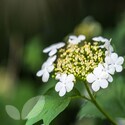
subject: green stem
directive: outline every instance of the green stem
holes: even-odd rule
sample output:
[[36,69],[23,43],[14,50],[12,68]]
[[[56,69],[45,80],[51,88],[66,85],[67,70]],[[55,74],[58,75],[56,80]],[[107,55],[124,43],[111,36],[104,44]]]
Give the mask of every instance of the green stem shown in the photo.
[[76,96],[71,97],[72,99],[81,98],[85,99],[89,101],[90,101],[92,100],[86,97],[87,96],[78,95]]
[[87,82],[85,82],[85,86],[89,95],[91,99],[91,100],[96,107],[101,111],[99,112],[103,112],[102,113],[113,125],[117,125],[109,115],[102,109],[94,97],[90,90]]

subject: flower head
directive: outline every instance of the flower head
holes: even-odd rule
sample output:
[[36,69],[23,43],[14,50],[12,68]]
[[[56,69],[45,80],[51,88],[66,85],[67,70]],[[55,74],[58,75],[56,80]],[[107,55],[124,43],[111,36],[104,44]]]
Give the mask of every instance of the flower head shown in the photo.
[[46,62],[44,62],[41,68],[42,69],[38,71],[36,75],[39,77],[43,76],[42,77],[42,81],[44,82],[47,82],[49,78],[50,75],[48,74],[53,71],[54,67],[53,63],[56,59],[56,56],[52,56],[54,57],[49,57]]
[[[124,58],[120,56],[120,57],[115,53],[111,44],[111,39],[109,40],[106,38],[100,37],[102,36],[92,38],[92,41],[84,41],[86,36],[82,35],[77,36],[70,36],[68,40],[66,46],[65,43],[60,43],[54,44],[47,48],[42,51],[45,53],[49,53],[49,57],[46,62],[44,62],[41,69],[37,72],[37,76],[42,76],[42,80],[43,82],[47,82],[49,78],[52,71],[54,72],[53,77],[57,80],[58,80],[57,84],[55,86],[55,92],[59,92],[59,96],[63,96],[68,92],[70,92],[73,88],[75,84],[73,83],[78,79],[90,83],[91,85],[92,90],[96,92],[101,88],[103,88],[103,89],[108,87],[109,83],[113,81],[113,79],[112,75],[114,75],[115,71],[117,72],[121,72],[123,68],[122,65],[124,61]],[[57,56],[55,55],[57,52]]]
[[74,85],[75,78],[73,74],[68,74],[70,75],[64,74],[63,74],[59,76],[58,74],[57,79],[60,81],[56,84],[55,89],[58,93],[59,91],[59,96],[63,96],[67,93],[65,92],[69,92],[73,89]]
[[43,50],[44,53],[48,53],[49,51],[49,56],[52,56],[56,54],[57,53],[57,49],[59,49],[65,46],[65,43],[61,42],[59,43],[57,43],[52,45],[48,47]]
[[71,37],[70,35],[68,42],[72,44],[78,44],[82,41],[85,40],[86,37],[84,35],[80,35],[77,37],[73,35]]

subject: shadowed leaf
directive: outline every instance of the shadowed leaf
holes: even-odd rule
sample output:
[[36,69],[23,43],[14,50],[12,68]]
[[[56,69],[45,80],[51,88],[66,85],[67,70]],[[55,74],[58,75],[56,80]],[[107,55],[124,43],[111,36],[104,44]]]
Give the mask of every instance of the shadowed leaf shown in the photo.
[[13,119],[18,120],[20,120],[20,114],[19,110],[15,107],[11,105],[7,105],[6,107],[6,111],[9,116]]

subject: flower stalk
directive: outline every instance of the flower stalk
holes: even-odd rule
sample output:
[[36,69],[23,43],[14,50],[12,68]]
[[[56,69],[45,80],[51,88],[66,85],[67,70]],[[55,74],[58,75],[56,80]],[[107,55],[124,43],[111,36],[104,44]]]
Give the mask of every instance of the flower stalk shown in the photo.
[[91,101],[96,107],[96,109],[97,107],[99,111],[113,124],[111,125],[117,125],[117,123],[115,123],[115,121],[109,116],[110,115],[106,113],[100,106],[94,97],[90,90],[87,82],[85,82],[85,86],[88,93],[91,99]]

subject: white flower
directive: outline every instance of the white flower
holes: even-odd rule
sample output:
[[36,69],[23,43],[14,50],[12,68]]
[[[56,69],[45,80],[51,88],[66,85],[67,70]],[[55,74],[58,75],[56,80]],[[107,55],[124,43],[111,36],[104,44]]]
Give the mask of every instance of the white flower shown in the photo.
[[111,53],[111,55],[110,56],[106,56],[105,59],[105,63],[109,65],[109,66],[113,68],[111,69],[117,72],[121,72],[123,68],[122,65],[124,61],[124,58],[120,56],[119,58],[117,54],[118,53]]
[[49,53],[49,56],[52,56],[56,54],[57,53],[57,49],[59,49],[65,46],[65,43],[61,42],[59,43],[57,43],[52,45],[48,47],[43,50],[44,53]]
[[51,73],[53,71],[54,67],[53,63],[56,59],[56,55],[52,57],[49,57],[46,62],[44,62],[41,68],[42,69],[38,71],[36,75],[39,77],[43,76],[42,77],[42,81],[44,82],[47,82],[49,78],[50,75],[48,74]]
[[74,82],[75,78],[73,74],[68,74],[70,75],[65,74],[59,75],[55,78],[59,80],[60,81],[56,84],[55,89],[58,93],[59,91],[59,96],[61,96],[61,97],[65,95],[67,91],[68,92],[69,92],[73,89],[74,85],[73,80]]
[[99,37],[95,37],[91,39],[98,42],[101,42],[105,44],[99,46],[99,47],[104,48],[108,49],[107,50],[105,53],[105,55],[109,55],[113,52],[113,48],[111,44],[109,43],[111,43],[111,39],[109,40],[106,38],[104,38],[100,36]]
[[84,40],[85,40],[86,37],[84,35],[80,35],[77,37],[73,35],[71,36],[69,36],[69,38],[68,42],[72,44],[77,44]]
[[111,39],[106,41],[105,41],[104,45],[99,46],[102,48],[106,48],[107,50],[105,53],[106,56],[111,54],[114,50],[111,44],[109,43],[111,43]]
[[88,74],[87,77],[87,81],[90,83],[92,83],[92,88],[94,92],[95,90],[95,92],[99,90],[101,86],[102,89],[103,87],[103,89],[108,87],[108,81],[111,82],[113,81],[111,80],[113,80],[111,75],[108,74],[108,71],[107,73],[102,64],[99,64],[98,67],[95,68],[93,72],[93,73]]
[[102,48],[106,48],[109,52],[110,49],[110,52],[113,52],[113,48],[110,43],[111,43],[111,39],[106,41],[105,40],[104,45],[99,46]]

